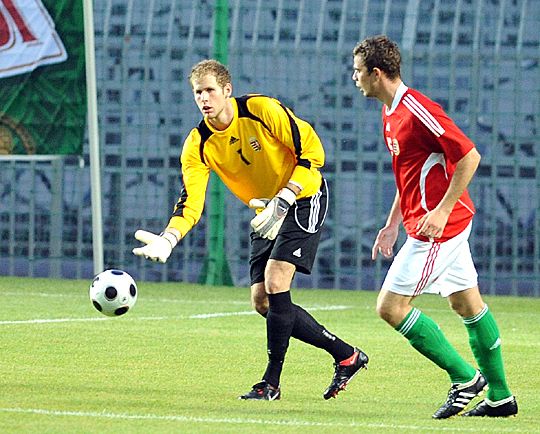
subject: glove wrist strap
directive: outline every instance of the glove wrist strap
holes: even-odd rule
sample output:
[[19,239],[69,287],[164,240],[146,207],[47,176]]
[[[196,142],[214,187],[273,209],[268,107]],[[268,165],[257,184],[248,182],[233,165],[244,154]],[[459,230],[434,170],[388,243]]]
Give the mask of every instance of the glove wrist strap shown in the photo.
[[160,236],[165,239],[171,244],[171,248],[174,248],[178,242],[179,241],[175,234],[174,234],[171,232],[165,231],[161,233]]
[[291,206],[295,203],[296,199],[296,193],[294,192],[290,189],[286,187],[284,187],[278,192],[277,197],[279,197],[286,201]]

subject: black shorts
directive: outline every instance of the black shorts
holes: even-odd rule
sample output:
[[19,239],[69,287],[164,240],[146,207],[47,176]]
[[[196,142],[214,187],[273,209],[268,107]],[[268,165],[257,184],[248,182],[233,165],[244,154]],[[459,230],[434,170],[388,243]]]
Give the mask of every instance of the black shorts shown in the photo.
[[306,274],[310,274],[319,244],[321,230],[328,208],[328,188],[324,178],[320,189],[315,195],[298,200],[289,210],[281,228],[275,240],[262,239],[253,230],[250,235],[251,244],[250,253],[250,272],[251,284],[263,282],[266,265],[269,259],[284,261],[295,265],[297,271]]

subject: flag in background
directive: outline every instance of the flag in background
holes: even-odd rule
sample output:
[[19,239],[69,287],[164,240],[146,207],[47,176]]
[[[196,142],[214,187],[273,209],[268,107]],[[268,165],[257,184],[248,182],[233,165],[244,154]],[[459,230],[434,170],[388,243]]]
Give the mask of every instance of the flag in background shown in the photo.
[[86,122],[86,92],[83,11],[82,0],[0,0],[0,155],[19,154],[81,154]]

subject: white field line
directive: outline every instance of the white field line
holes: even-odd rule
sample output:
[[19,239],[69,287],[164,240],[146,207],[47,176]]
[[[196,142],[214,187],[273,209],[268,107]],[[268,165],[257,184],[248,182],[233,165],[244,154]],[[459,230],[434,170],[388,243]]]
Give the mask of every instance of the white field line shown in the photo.
[[[194,305],[200,304],[207,305],[235,305],[244,306],[249,303],[248,299],[246,297],[246,301],[236,300],[191,300],[179,298],[162,298],[146,297],[144,302],[195,304]],[[25,296],[52,298],[85,298],[80,292],[71,294],[34,292],[24,292]],[[11,291],[0,291],[0,296],[19,297],[22,293]],[[428,312],[448,312],[450,308],[422,308],[423,311]],[[358,309],[363,309],[374,310],[373,306],[370,305],[366,306],[357,306]],[[502,312],[497,315],[505,314]]]
[[[147,297],[144,302],[173,303],[215,305],[235,305],[244,306],[250,301],[230,300],[192,300],[177,298],[161,298]],[[83,297],[82,293],[63,294],[36,292],[24,292],[25,296],[60,298],[68,297],[79,298]],[[420,310],[427,312],[448,312],[451,308],[431,308],[425,307]],[[9,291],[0,291],[0,296],[20,296],[21,292]],[[370,305],[366,306],[356,306],[357,309],[374,310],[374,307]],[[533,316],[536,318],[537,314],[533,312],[521,313],[519,315],[526,316]],[[507,315],[511,316],[514,314],[510,312],[498,312],[496,316],[502,316]]]
[[[246,305],[250,301],[230,300],[190,300],[178,298],[171,299],[169,298],[160,298],[148,297],[144,300],[147,302],[158,302],[190,304],[198,304],[211,305],[215,304],[238,305]],[[42,297],[49,298],[83,298],[84,296],[80,292],[71,294],[62,294],[35,292],[24,292],[24,296]],[[20,297],[22,292],[4,291],[0,291],[0,296]],[[247,297],[249,296],[249,292],[247,292]]]
[[[234,312],[212,313],[200,314],[190,315],[188,319],[202,319],[232,316],[253,315],[257,313],[254,311],[243,311],[241,312]],[[336,305],[334,306],[314,306],[306,308],[307,310],[312,311],[329,311],[344,310],[352,308],[352,306]]]
[[[132,317],[128,320],[159,321],[164,320],[203,319],[226,317],[235,316],[255,315],[256,311],[239,311],[237,312],[222,312],[197,314],[186,316],[168,316],[146,317]],[[104,317],[78,318],[67,318],[45,319],[11,320],[4,320],[0,321],[0,325],[37,324],[60,323],[101,321],[114,320],[114,317]],[[344,310],[352,308],[352,306],[337,305],[335,306],[318,306],[308,307],[307,310],[312,311],[329,311]]]
[[[40,409],[35,408],[0,408],[0,412],[62,417],[75,417],[132,420],[169,421],[184,423],[217,424],[242,425],[266,425],[300,427],[326,427],[330,428],[337,427],[406,430],[412,430],[424,432],[428,432],[434,429],[433,424],[419,425],[406,425],[386,423],[373,423],[357,421],[346,422],[335,422],[313,421],[297,419],[283,419],[279,420],[258,418],[221,418],[199,417],[180,415],[134,414],[125,413],[70,411]],[[441,426],[438,422],[436,431],[461,432],[493,432],[493,428],[483,429],[477,426],[471,427]],[[498,427],[497,432],[529,432],[524,430]]]

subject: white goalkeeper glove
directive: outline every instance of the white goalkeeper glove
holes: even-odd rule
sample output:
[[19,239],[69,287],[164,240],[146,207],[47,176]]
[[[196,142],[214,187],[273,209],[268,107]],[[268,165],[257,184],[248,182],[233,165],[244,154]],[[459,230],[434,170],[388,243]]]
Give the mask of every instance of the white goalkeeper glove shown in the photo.
[[251,220],[251,226],[257,234],[263,238],[271,240],[275,239],[281,227],[289,209],[296,201],[296,194],[290,189],[285,187],[279,191],[277,195],[272,200],[264,199],[251,199],[249,203],[249,207],[263,210]]
[[163,263],[165,263],[179,240],[176,235],[171,232],[166,231],[159,235],[143,230],[137,230],[134,235],[136,239],[146,244],[145,246],[132,249],[133,253],[138,256],[142,256],[146,259]]

